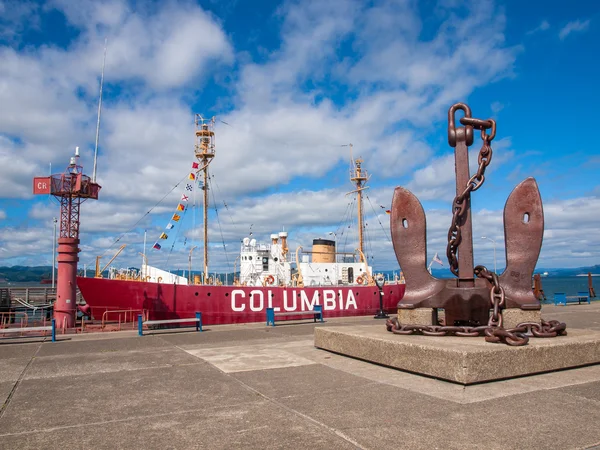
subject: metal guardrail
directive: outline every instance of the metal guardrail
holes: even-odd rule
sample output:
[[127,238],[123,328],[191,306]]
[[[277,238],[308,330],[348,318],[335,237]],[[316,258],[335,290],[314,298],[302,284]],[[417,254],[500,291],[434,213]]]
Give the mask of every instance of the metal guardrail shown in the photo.
[[113,321],[118,321],[118,329],[120,332],[122,323],[128,323],[128,317],[130,320],[132,325],[132,329],[136,328],[135,327],[135,317],[140,315],[148,319],[148,310],[142,309],[129,309],[125,310],[108,310],[103,313],[101,323],[101,327],[103,331],[108,322],[109,316],[116,314],[118,319]]
[[28,314],[24,312],[18,312],[10,311],[8,312],[0,312],[0,328],[7,328],[10,324],[15,322],[20,318],[20,328],[27,327],[28,323]]

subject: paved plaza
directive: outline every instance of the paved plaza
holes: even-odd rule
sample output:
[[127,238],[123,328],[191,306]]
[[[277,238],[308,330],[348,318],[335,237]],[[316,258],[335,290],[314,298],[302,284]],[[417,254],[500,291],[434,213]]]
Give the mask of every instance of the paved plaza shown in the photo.
[[[273,327],[257,324],[206,326],[203,333],[184,330],[159,331],[139,338],[135,330],[58,337],[59,341],[4,339],[0,340],[0,395],[4,401],[0,415],[0,449],[74,449],[157,448],[256,449],[274,448],[449,449],[558,449],[594,448],[600,441],[600,364],[513,379],[465,386],[383,367],[314,348],[313,327],[349,327],[360,325],[384,327],[384,323],[368,317],[327,320],[324,324],[289,322]],[[600,330],[600,301],[590,305],[544,306],[543,318],[566,321],[569,329]]]

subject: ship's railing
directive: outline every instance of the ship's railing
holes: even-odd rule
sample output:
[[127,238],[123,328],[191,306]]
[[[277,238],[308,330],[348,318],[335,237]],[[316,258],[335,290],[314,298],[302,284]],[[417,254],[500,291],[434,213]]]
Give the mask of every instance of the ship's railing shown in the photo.
[[118,330],[121,331],[121,325],[131,322],[132,326],[132,329],[134,329],[137,322],[137,316],[142,314],[144,320],[148,320],[148,315],[149,311],[145,309],[128,309],[124,310],[108,310],[103,312],[101,323],[101,327],[103,331],[106,325],[110,323],[118,323]]
[[[22,315],[27,315],[27,320],[28,326],[50,326],[50,322],[52,317],[52,313],[53,309],[52,306],[48,306],[32,308],[17,305],[12,307],[11,312],[18,313]],[[59,325],[57,322],[57,329]]]
[[56,327],[52,319],[46,319],[46,315],[42,313],[41,320],[36,320],[35,311],[31,321],[29,314],[23,311],[13,311],[9,312],[0,312],[0,335],[4,336],[4,333],[19,333],[21,337],[27,337],[26,333],[38,331],[42,331],[44,336],[46,336],[46,331],[52,331],[53,341],[55,340]]
[[245,245],[242,243],[240,247],[240,252],[256,252],[254,251],[270,252],[271,248],[271,244],[261,243],[256,242],[255,245]]
[[19,322],[19,328],[27,327],[28,323],[28,318],[29,318],[27,313],[18,311],[19,312],[0,312],[0,328],[8,328],[12,323],[16,323],[18,318]]

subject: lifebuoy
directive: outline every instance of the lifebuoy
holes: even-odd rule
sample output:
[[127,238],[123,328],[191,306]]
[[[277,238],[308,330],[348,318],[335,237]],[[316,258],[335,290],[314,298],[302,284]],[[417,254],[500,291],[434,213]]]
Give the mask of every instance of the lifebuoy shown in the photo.
[[363,280],[364,281],[362,277],[363,276],[358,276],[356,279],[356,283],[359,284],[363,284]]
[[273,276],[271,275],[269,275],[266,279],[266,283],[270,285],[272,285],[274,282],[275,281]]

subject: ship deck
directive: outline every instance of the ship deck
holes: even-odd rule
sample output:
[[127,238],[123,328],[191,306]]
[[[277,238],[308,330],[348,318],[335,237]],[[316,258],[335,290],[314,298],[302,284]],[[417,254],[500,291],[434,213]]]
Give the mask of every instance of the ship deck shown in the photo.
[[[343,327],[370,324],[385,326],[371,317],[329,319],[325,324],[290,322],[273,327],[257,324],[209,326],[205,331],[161,330],[139,338],[135,331],[58,336],[58,343],[3,338],[0,342],[0,396],[3,404],[0,414],[0,436],[3,448],[205,448],[209,449],[228,448],[412,448],[589,448],[600,444],[600,428],[593,424],[600,421],[600,365],[469,386],[464,386],[383,367],[316,349],[313,344],[314,326]],[[566,321],[569,329],[578,328],[600,330],[600,301],[589,305],[543,306],[543,317]]]

